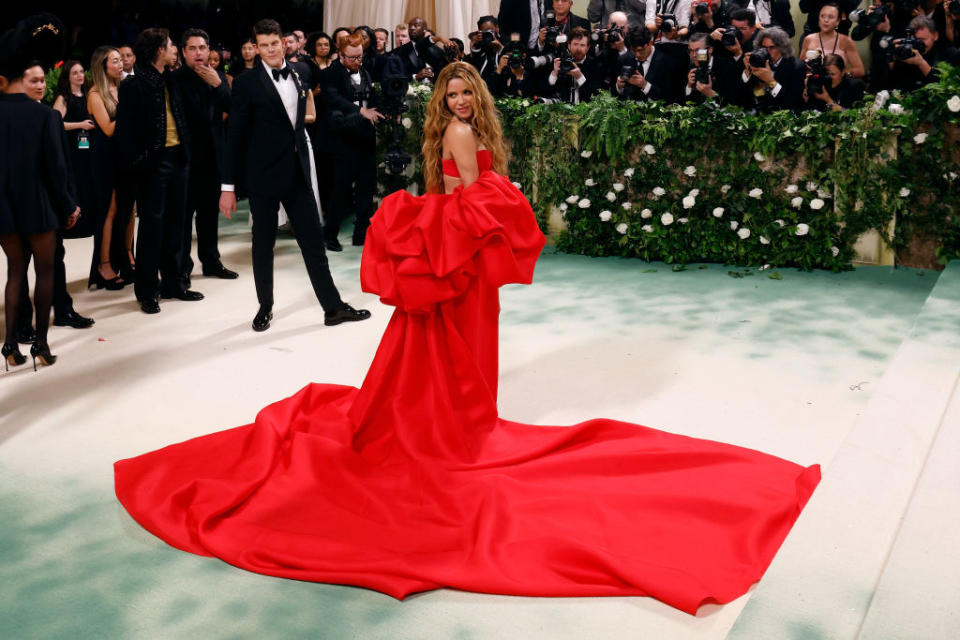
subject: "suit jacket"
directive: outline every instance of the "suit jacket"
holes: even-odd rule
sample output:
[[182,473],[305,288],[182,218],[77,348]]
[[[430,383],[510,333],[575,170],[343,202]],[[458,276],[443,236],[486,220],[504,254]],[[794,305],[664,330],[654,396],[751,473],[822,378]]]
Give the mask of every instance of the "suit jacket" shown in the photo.
[[294,183],[294,171],[300,170],[306,184],[311,184],[310,161],[304,122],[307,99],[311,99],[309,87],[304,84],[295,65],[290,65],[294,71],[291,75],[298,92],[297,110],[294,125],[292,125],[276,87],[263,64],[259,62],[254,69],[236,78],[233,85],[228,122],[227,149],[222,170],[222,183],[235,185],[236,189],[252,195],[268,197],[282,197],[288,194]]
[[[579,66],[587,81],[579,88],[579,98],[580,102],[588,101],[603,88],[604,69],[600,61],[594,57],[588,55]],[[559,74],[556,82],[553,86],[549,86],[549,73],[547,87],[553,98],[562,100],[572,104],[573,78],[566,74]]]
[[225,125],[223,115],[229,111],[231,90],[223,73],[217,71],[222,83],[215,88],[209,85],[195,72],[186,65],[172,73],[172,78],[178,85],[183,101],[187,125],[190,131],[192,167],[191,172],[201,171],[210,172],[219,181],[219,168],[223,163],[226,139]]
[[[330,137],[328,148],[333,154],[340,154],[362,149],[368,151],[376,145],[375,128],[371,123],[360,115],[360,107],[353,102],[354,90],[350,77],[350,72],[337,60],[328,68],[327,83],[322,95],[323,99],[323,115],[327,120]],[[369,75],[361,68],[360,72],[362,81],[369,90],[368,108],[376,108],[379,103]]]
[[758,112],[768,113],[779,110],[791,110],[798,111],[804,107],[803,97],[804,85],[807,69],[806,64],[795,58],[783,58],[773,72],[774,78],[782,87],[777,96],[773,96],[770,90],[765,90],[764,94],[758,97],[754,96],[750,87],[753,83],[747,83],[750,96],[754,98],[753,103]]
[[[520,41],[526,47],[529,41],[532,28],[531,20],[531,0],[501,0],[498,15],[498,20],[500,31],[508,39],[510,34],[515,32],[520,34]],[[544,0],[544,8],[551,6],[550,0]]]
[[0,153],[3,160],[0,164],[0,232],[40,233],[56,229],[76,209],[76,203],[69,190],[70,177],[63,145],[63,130],[60,114],[22,94],[0,94]]
[[[712,88],[718,94],[712,99],[718,104],[722,106],[734,105],[743,106],[744,102],[744,85],[741,79],[743,68],[741,63],[729,56],[713,56],[710,72]],[[694,86],[685,101],[690,104],[701,104],[707,100]],[[696,67],[691,62],[690,69]]]
[[417,53],[414,43],[410,41],[401,46],[394,49],[387,55],[393,55],[398,57],[401,62],[405,75],[409,76],[413,76],[425,67],[425,63],[422,57]]
[[651,56],[650,64],[644,79],[653,86],[647,95],[638,88],[628,84],[622,94],[617,93],[615,81],[624,66],[637,64],[633,53],[629,50],[620,56],[617,72],[614,76],[613,94],[623,99],[646,100],[659,100],[669,103],[679,103],[683,101],[686,72],[686,66],[679,57],[665,52],[656,46]]
[[137,65],[135,74],[129,76],[122,81],[118,90],[118,102],[115,133],[118,157],[121,170],[127,169],[140,174],[146,173],[164,149],[166,130],[165,90],[169,93],[171,108],[181,145],[189,156],[191,150],[189,129],[178,83],[173,81],[170,72],[159,73],[152,65]]

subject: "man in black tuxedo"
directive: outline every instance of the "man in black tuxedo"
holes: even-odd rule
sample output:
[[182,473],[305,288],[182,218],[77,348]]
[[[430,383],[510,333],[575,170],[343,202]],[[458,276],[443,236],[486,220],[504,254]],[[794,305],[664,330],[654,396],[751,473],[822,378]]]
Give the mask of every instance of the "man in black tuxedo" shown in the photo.
[[325,242],[328,250],[341,251],[342,247],[337,238],[342,222],[354,214],[355,218],[352,242],[354,246],[363,246],[370,219],[374,211],[374,200],[377,180],[375,123],[384,117],[377,110],[378,102],[371,77],[362,66],[362,39],[357,33],[347,38],[342,54],[329,68],[326,87],[323,92],[323,113],[319,116],[326,118],[331,135],[327,146],[333,157],[333,189],[329,211],[325,212]]
[[756,37],[757,49],[743,58],[745,69],[741,78],[746,87],[746,103],[760,113],[769,113],[780,110],[800,111],[804,106],[803,99],[804,84],[807,71],[806,64],[795,58],[790,38],[782,28],[770,27],[759,32]]
[[136,72],[121,83],[118,98],[116,133],[120,166],[129,169],[134,177],[139,226],[137,238],[137,259],[135,294],[144,313],[151,314],[159,313],[158,296],[193,301],[204,299],[201,293],[190,290],[182,277],[183,231],[187,192],[190,140],[181,94],[167,69],[177,61],[177,47],[171,42],[167,29],[149,28],[141,33],[134,47],[137,59]]
[[306,119],[315,120],[314,102],[309,87],[301,82],[298,71],[286,63],[280,27],[274,20],[264,19],[254,25],[253,32],[259,56],[252,71],[236,77],[232,90],[226,154],[223,169],[219,208],[228,218],[236,209],[235,187],[241,186],[248,195],[253,223],[253,268],[259,308],[252,324],[254,331],[264,331],[271,325],[273,301],[273,252],[277,228],[279,206],[282,202],[289,217],[315,293],[325,313],[327,326],[370,318],[369,311],[355,309],[342,301],[332,278],[324,248],[318,205],[312,186],[310,152],[304,127]]
[[434,73],[433,69],[428,66],[429,60],[426,55],[431,44],[426,34],[427,24],[423,18],[415,17],[408,22],[408,32],[410,41],[394,49],[390,54],[396,56],[401,62],[405,75],[412,76],[416,80],[432,80]]
[[[587,19],[570,12],[573,4],[572,0],[553,0],[552,5],[554,16],[555,25],[559,32],[567,36],[568,41],[573,29],[580,27],[590,32],[591,28],[590,23]],[[538,31],[536,46],[538,50],[543,51],[547,46],[547,30],[548,26],[545,20],[542,20]]]
[[628,33],[627,42],[629,51],[623,54],[619,60],[620,65],[612,89],[613,93],[623,99],[643,100],[661,100],[668,103],[679,103],[682,99],[682,88],[686,73],[685,62],[678,58],[669,47],[676,49],[676,43],[665,43],[662,49],[654,47],[651,34],[645,27],[632,27]]
[[737,42],[733,47],[736,52],[729,55],[714,55],[714,49],[711,45],[712,38],[708,34],[700,32],[693,35],[688,42],[690,64],[685,91],[685,99],[687,103],[699,104],[711,100],[720,105],[742,105],[744,88],[740,78],[743,69],[741,61],[743,55]]
[[194,264],[190,254],[194,213],[196,218],[197,252],[203,275],[226,279],[236,279],[237,273],[223,266],[218,248],[218,203],[220,191],[220,167],[222,163],[225,143],[224,114],[229,110],[230,90],[224,75],[209,66],[209,36],[204,30],[187,28],[182,37],[182,49],[185,65],[172,74],[179,85],[183,99],[187,122],[191,133],[191,162],[189,171],[188,196],[185,216],[182,273],[185,282],[189,282]]
[[536,45],[538,37],[540,20],[544,13],[545,8],[550,6],[550,0],[501,0],[497,19],[503,34],[507,37],[514,33],[519,34],[520,41],[527,49],[533,49]]
[[589,32],[577,26],[571,33],[567,45],[572,61],[572,68],[568,71],[561,73],[562,60],[559,56],[554,60],[553,67],[547,78],[547,89],[553,99],[573,104],[588,101],[602,88],[604,71],[600,61],[588,55],[590,44]]

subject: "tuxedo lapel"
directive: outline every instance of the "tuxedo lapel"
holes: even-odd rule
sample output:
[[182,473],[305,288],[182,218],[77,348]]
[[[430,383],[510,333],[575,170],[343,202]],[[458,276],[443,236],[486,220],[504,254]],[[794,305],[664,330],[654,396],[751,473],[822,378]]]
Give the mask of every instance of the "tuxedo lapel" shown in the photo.
[[275,84],[269,75],[266,66],[260,63],[258,75],[268,97],[268,101],[275,105],[276,108],[279,109],[284,121],[289,122],[289,118],[285,107]]

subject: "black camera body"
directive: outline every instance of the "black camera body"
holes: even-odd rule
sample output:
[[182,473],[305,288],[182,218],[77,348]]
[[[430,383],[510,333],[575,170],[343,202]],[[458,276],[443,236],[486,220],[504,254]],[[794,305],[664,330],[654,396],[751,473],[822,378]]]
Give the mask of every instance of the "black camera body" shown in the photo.
[[703,84],[709,84],[711,79],[710,77],[709,62],[709,50],[705,48],[697,49],[696,55],[696,59],[695,82]]
[[906,28],[906,34],[903,38],[897,39],[893,36],[884,36],[879,43],[880,48],[884,49],[888,59],[902,61],[911,58],[916,53],[923,55],[926,51],[926,47],[924,42],[916,37],[914,29]]
[[710,0],[694,0],[693,4],[693,8],[695,13],[700,16],[704,16],[711,11],[711,5]]
[[557,39],[560,34],[560,30],[556,23],[555,12],[549,11],[545,13],[544,19],[546,31],[544,48],[555,48],[557,45]]
[[749,62],[751,67],[756,68],[762,68],[772,61],[768,50],[762,47],[749,53]]
[[729,26],[721,28],[721,37],[718,44],[723,47],[730,47],[741,42],[741,36],[739,30],[733,26]]
[[809,97],[813,97],[823,92],[825,86],[826,76],[826,71],[824,67],[822,53],[819,51],[810,51],[816,55],[807,59],[806,64],[809,72],[806,91]]
[[891,15],[891,8],[886,4],[880,4],[871,6],[866,8],[856,9],[849,14],[849,18],[855,25],[851,31],[850,36],[853,40],[858,41],[862,40],[874,32],[880,24],[882,24],[887,17]]
[[563,75],[568,73],[574,69],[576,65],[572,55],[569,50],[566,44],[560,44],[557,56],[560,61],[558,72],[559,75]]
[[665,33],[672,33],[678,29],[678,20],[675,14],[661,14],[661,24],[659,28],[660,32]]
[[618,26],[614,26],[607,29],[597,29],[592,32],[590,37],[592,43],[596,45],[608,47],[624,39],[623,29]]
[[524,48],[520,42],[512,40],[506,44],[503,50],[503,54],[507,59],[507,63],[510,69],[514,70],[518,70],[524,67]]

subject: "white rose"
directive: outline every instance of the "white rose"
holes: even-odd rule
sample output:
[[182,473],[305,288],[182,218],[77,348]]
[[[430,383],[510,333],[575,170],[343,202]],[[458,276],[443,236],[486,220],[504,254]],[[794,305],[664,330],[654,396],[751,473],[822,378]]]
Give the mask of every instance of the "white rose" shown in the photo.
[[817,192],[817,196],[822,199],[826,199],[830,197],[830,193],[826,190],[822,189],[818,189]]
[[568,208],[568,206],[566,202],[562,203],[561,203],[559,207],[560,210],[565,212]]
[[819,187],[818,183],[812,182],[807,182],[806,187],[808,191],[817,191]]
[[689,196],[685,196],[682,201],[682,204],[685,209],[689,209],[693,207],[696,202],[696,198]]
[[521,104],[522,104],[523,107],[529,107],[530,105],[530,104],[529,100],[524,99]]
[[733,220],[729,222],[730,228],[730,229],[736,231],[739,226],[739,222],[734,220]]
[[785,222],[781,219],[777,219],[773,222],[776,224],[780,227],[784,227],[785,226]]
[[686,224],[688,222],[688,218],[684,217],[682,217],[677,220],[682,224]]
[[580,208],[585,209],[589,208],[591,206],[591,202],[588,198],[584,198],[580,200],[579,199],[578,205]]
[[608,191],[606,195],[605,196],[607,200],[611,202],[615,202],[616,200],[616,195],[612,192]]
[[646,219],[648,219],[652,217],[652,212],[650,209],[646,208],[641,211],[641,218]]
[[664,226],[668,226],[673,223],[674,219],[673,215],[670,212],[662,214],[660,221]]
[[895,103],[889,104],[888,111],[895,115],[899,115],[904,113],[904,109],[901,104]]
[[603,210],[605,211],[600,212],[599,217],[603,222],[605,222],[609,221],[612,217],[612,212],[608,210]]
[[577,195],[571,195],[566,198],[566,202],[570,204],[575,204],[579,201],[579,196]]
[[589,179],[586,179],[584,184],[589,187],[595,186],[595,181],[591,178],[587,178]]
[[695,188],[690,191],[688,195],[695,198],[699,196],[700,192],[700,190]]
[[645,154],[650,155],[654,155],[656,152],[654,147],[650,144],[645,144],[642,149]]
[[831,252],[834,257],[838,256],[840,252],[839,248],[835,246],[831,246]]
[[624,202],[623,204],[622,202],[622,208],[625,210],[630,210],[632,207],[632,203],[628,202]]
[[691,165],[684,168],[684,174],[691,177],[695,176],[697,171],[695,167]]
[[751,233],[750,229],[746,228],[742,228],[737,231],[737,235],[742,239],[746,239],[750,237]]
[[626,233],[628,229],[628,225],[625,223],[619,223],[616,227],[616,231],[621,234],[626,234]]
[[612,186],[615,192],[621,192],[624,190],[625,186],[621,183],[614,183]]
[[753,158],[758,162],[763,162],[767,159],[765,157],[762,153],[758,152],[755,152]]
[[797,225],[795,233],[798,236],[803,236],[808,234],[809,230],[809,226],[805,223],[801,223]]
[[926,140],[928,136],[928,134],[922,132],[915,135],[913,139],[916,144],[923,144]]
[[955,113],[960,111],[960,96],[954,95],[946,102],[947,106],[950,111]]
[[725,211],[723,207],[717,207],[712,210],[712,215],[717,218],[721,218],[723,216],[724,212]]
[[797,196],[791,199],[791,205],[795,208],[799,208],[803,203],[803,199],[801,196]]
[[769,239],[764,236],[759,236],[759,240],[762,245],[768,245],[770,241],[769,240]]
[[748,193],[749,197],[756,198],[754,199],[759,199],[762,197],[763,193],[762,189],[758,188],[754,188]]
[[797,185],[795,184],[789,184],[785,189],[785,190],[787,194],[793,194],[797,193],[799,189]]
[[590,150],[583,150],[579,155],[583,158],[590,158],[592,155],[592,151]]
[[905,188],[901,188],[899,193],[900,197],[904,198],[909,196],[911,192],[909,188],[903,187]]
[[624,172],[624,176],[628,178],[633,176],[635,172],[635,169],[631,167],[631,168],[626,169]]
[[824,200],[818,198],[814,198],[810,203],[810,208],[814,210],[820,210],[825,205]]
[[662,187],[658,186],[653,189],[652,193],[655,195],[659,197],[665,195],[666,191]]
[[721,191],[724,195],[725,194],[729,192],[731,188],[731,185],[727,184],[726,184],[721,187]]
[[512,182],[512,185],[516,187],[519,190],[523,188],[519,182]]
[[889,99],[890,95],[887,90],[881,90],[876,96],[873,107],[873,110],[876,111],[882,108],[886,104]]
[[642,226],[642,230],[645,232],[649,233],[653,232],[653,228],[651,225],[647,224]]
[[407,117],[404,117],[402,121],[402,126],[407,129],[411,128],[413,123],[411,119]]

